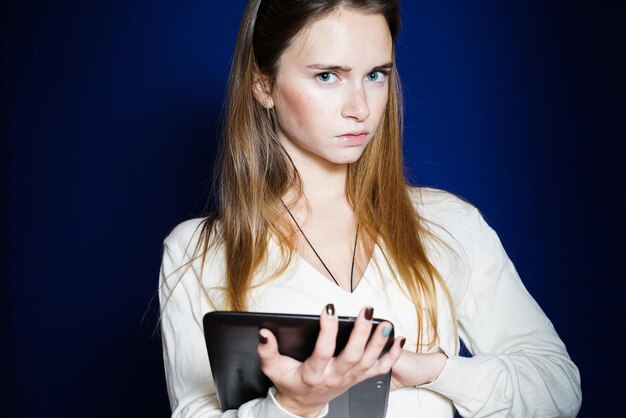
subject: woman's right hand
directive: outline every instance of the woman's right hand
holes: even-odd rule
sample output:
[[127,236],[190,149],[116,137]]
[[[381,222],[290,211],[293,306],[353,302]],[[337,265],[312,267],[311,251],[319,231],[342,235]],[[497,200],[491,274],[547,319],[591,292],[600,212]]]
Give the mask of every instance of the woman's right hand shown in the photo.
[[389,372],[400,356],[402,350],[400,345],[402,338],[397,337],[388,353],[379,357],[387,341],[392,325],[385,321],[378,325],[370,341],[368,342],[371,333],[373,308],[361,308],[347,344],[338,357],[333,357],[338,329],[338,321],[332,305],[327,305],[320,317],[320,330],[314,351],[308,359],[302,362],[280,354],[275,336],[267,329],[260,329],[258,352],[260,357],[262,370],[274,384],[276,389],[276,401],[289,412],[307,418],[317,416],[327,403],[344,392],[352,386],[372,377]]

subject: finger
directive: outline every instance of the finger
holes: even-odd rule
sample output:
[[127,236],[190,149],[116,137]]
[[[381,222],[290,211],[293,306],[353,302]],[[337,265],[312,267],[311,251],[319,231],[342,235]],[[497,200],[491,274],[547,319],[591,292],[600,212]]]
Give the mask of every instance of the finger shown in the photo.
[[302,371],[306,374],[322,374],[333,357],[335,350],[338,327],[337,315],[333,304],[327,304],[320,316],[320,331],[318,335],[313,353],[304,363]]
[[372,367],[381,356],[382,351],[388,342],[393,328],[392,324],[388,322],[382,322],[377,327],[367,345],[359,364],[359,368],[362,370],[366,370]]
[[338,373],[345,374],[357,364],[358,364],[362,357],[368,340],[371,334],[373,311],[371,307],[362,308],[356,320],[348,341],[345,347],[335,362]]
[[368,373],[370,376],[374,376],[388,373],[401,356],[402,352],[402,348],[404,344],[406,339],[402,337],[397,337],[394,341],[393,345],[387,353],[378,359],[375,363],[370,369]]
[[261,329],[259,332],[259,342],[257,347],[257,351],[260,358],[261,368],[266,375],[271,378],[272,370],[276,369],[276,365],[280,356],[278,349],[278,343],[273,333],[267,329]]

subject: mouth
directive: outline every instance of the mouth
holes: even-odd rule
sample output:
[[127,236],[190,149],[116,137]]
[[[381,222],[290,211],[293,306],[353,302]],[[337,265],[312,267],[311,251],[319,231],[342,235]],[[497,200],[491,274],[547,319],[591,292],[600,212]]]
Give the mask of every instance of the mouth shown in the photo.
[[367,139],[369,135],[369,131],[356,131],[347,133],[336,136],[343,144],[355,146],[362,145]]

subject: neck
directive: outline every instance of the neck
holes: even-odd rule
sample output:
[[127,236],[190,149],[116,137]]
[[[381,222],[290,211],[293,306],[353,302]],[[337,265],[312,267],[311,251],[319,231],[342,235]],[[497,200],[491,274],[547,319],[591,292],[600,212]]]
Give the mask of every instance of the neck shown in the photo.
[[347,178],[348,164],[335,164],[321,158],[314,159],[304,158],[299,155],[290,155],[293,162],[301,178],[303,191],[306,197],[311,203],[316,202],[322,202],[334,199],[346,197],[345,191]]

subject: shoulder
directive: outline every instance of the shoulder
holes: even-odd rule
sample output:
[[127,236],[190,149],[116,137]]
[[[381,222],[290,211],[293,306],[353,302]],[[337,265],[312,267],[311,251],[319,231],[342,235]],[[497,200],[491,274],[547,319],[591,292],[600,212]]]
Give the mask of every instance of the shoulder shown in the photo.
[[443,190],[421,187],[409,187],[407,191],[418,215],[423,234],[421,238],[427,250],[429,259],[445,282],[447,289],[457,305],[462,302],[470,286],[472,275],[479,263],[481,248],[480,242],[482,217],[476,207],[457,195]]
[[458,230],[469,230],[478,227],[478,222],[482,217],[477,207],[472,204],[462,197],[453,193],[438,189],[423,187],[409,187],[408,192],[414,207],[420,216],[421,220],[426,224],[437,225],[445,229]]
[[163,245],[162,275],[161,280],[165,285],[164,291],[173,291],[179,282],[188,295],[207,295],[212,306],[219,306],[221,295],[212,291],[221,286],[225,271],[223,255],[221,246],[216,244],[215,230],[219,229],[217,223],[211,223],[209,218],[195,218],[183,222],[174,227],[164,240]]
[[163,243],[165,247],[177,253],[181,256],[188,254],[193,251],[199,242],[204,227],[206,223],[207,218],[194,218],[183,222],[174,227],[164,240]]
[[490,259],[490,262],[507,262],[508,258],[496,232],[485,220],[478,208],[464,199],[452,193],[440,190],[428,188],[410,188],[409,192],[421,223],[426,232],[424,239],[427,245],[432,251],[433,257],[437,254],[444,254],[445,263],[451,264],[453,259],[461,262],[469,275],[475,268]]
[[436,264],[437,268],[444,276],[453,294],[460,296],[466,290],[468,277],[475,268],[480,257],[486,224],[480,212],[475,206],[459,196],[449,192],[437,189],[418,187],[411,187],[408,191],[425,233],[422,238],[429,251],[432,261]]

